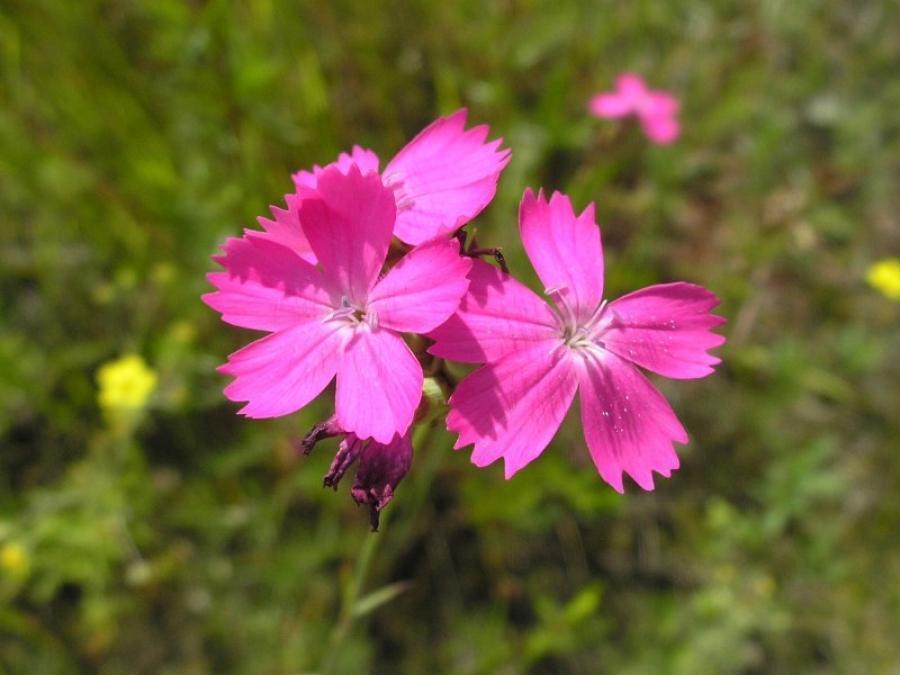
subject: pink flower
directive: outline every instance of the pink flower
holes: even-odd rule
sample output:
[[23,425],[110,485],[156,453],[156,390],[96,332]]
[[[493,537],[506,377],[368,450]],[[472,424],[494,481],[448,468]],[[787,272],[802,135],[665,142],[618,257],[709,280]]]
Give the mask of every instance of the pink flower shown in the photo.
[[648,89],[644,81],[640,76],[628,72],[617,77],[615,92],[598,93],[590,99],[589,107],[590,112],[599,118],[620,118],[630,115],[637,115],[646,135],[654,142],[660,144],[669,144],[676,140],[680,132],[680,126],[677,118],[679,103],[673,95],[667,92]]
[[228,240],[217,261],[226,269],[207,277],[218,290],[203,297],[230,324],[272,333],[232,354],[220,371],[236,378],[224,391],[231,400],[247,402],[240,412],[253,419],[287,415],[305,406],[336,377],[336,416],[342,430],[386,444],[407,431],[421,397],[424,372],[400,333],[430,331],[453,314],[467,288],[471,260],[459,256],[459,244],[454,240],[436,240],[412,250],[381,278],[396,216],[394,194],[374,172],[364,176],[354,164],[344,174],[338,166],[325,169],[318,174],[317,189],[302,200],[298,215],[317,266],[310,263],[294,248],[257,232]]
[[[489,131],[487,124],[465,129],[467,110],[461,109],[449,116],[439,118],[423,130],[388,163],[381,175],[385,185],[392,189],[396,201],[397,217],[393,234],[407,244],[418,245],[436,238],[448,236],[477,216],[493,199],[500,174],[510,160],[510,150],[500,150],[502,139],[486,142]],[[259,222],[264,230],[263,236],[293,248],[302,258],[314,263],[315,259],[299,225],[298,217],[303,198],[315,190],[321,173],[335,166],[344,174],[355,164],[363,175],[379,171],[379,157],[372,151],[355,145],[350,153],[341,153],[336,161],[325,167],[314,166],[312,171],[301,170],[292,175],[297,192],[286,196],[287,208],[271,207],[274,220],[260,217]]]
[[459,434],[456,449],[474,443],[472,462],[481,467],[503,457],[507,479],[540,455],[554,436],[579,390],[583,427],[588,447],[600,476],[618,491],[623,491],[623,471],[647,491],[653,489],[653,470],[667,477],[679,464],[672,443],[686,443],[689,438],[667,402],[635,366],[675,379],[699,378],[710,374],[719,360],[706,351],[723,343],[725,338],[710,331],[724,320],[709,313],[719,300],[700,286],[680,282],[647,287],[609,303],[603,300],[603,260],[599,227],[595,224],[593,203],[577,217],[567,196],[555,192],[550,200],[526,190],[520,208],[520,231],[526,252],[554,305],[549,305],[525,286],[484,262],[475,261],[469,275],[472,284],[455,315],[429,335],[436,341],[429,351],[436,356],[484,365],[461,381],[452,397],[447,427]]

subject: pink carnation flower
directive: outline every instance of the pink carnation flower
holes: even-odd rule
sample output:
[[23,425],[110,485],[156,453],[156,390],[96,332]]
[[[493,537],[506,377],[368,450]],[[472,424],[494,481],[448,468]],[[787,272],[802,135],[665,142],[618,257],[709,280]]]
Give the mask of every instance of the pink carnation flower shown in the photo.
[[[499,148],[502,138],[487,142],[489,126],[481,125],[465,130],[467,110],[461,109],[451,115],[438,119],[423,130],[388,163],[381,175],[385,185],[393,190],[397,212],[394,235],[407,244],[418,245],[436,238],[448,236],[477,216],[493,200],[500,174],[510,160],[510,150]],[[271,206],[273,219],[260,218],[259,222],[265,232],[264,236],[290,247],[306,260],[315,262],[314,255],[298,223],[298,216],[303,197],[315,188],[323,171],[336,166],[344,174],[355,164],[363,175],[379,171],[379,157],[372,151],[355,145],[350,153],[341,153],[336,161],[324,168],[315,165],[311,171],[301,170],[292,176],[298,192],[286,196],[287,209]]]
[[396,217],[395,195],[374,172],[365,175],[353,164],[344,174],[337,166],[320,171],[315,192],[311,191],[300,203],[299,218],[316,265],[311,264],[293,247],[256,232],[226,241],[223,254],[216,259],[226,270],[207,277],[218,290],[203,297],[230,324],[272,333],[232,354],[220,371],[236,378],[224,391],[231,400],[247,402],[239,412],[254,419],[287,415],[305,406],[336,377],[336,418],[341,428],[361,439],[373,438],[384,445],[408,431],[421,396],[424,372],[402,337],[402,332],[426,332],[441,324],[455,311],[468,286],[467,274],[472,260],[460,256],[457,240],[435,240],[411,251],[381,277]]
[[621,118],[630,115],[637,116],[646,135],[654,142],[660,144],[669,144],[676,140],[680,132],[680,127],[677,117],[679,106],[678,100],[670,93],[663,91],[650,90],[640,76],[628,72],[617,77],[616,91],[599,93],[590,99],[589,106],[590,112],[599,118]]
[[712,293],[696,285],[680,282],[646,287],[607,304],[603,298],[603,262],[600,232],[594,220],[593,203],[577,217],[567,196],[555,192],[549,202],[527,190],[521,202],[519,224],[525,250],[554,304],[550,305],[520,283],[484,262],[475,261],[470,273],[471,285],[456,314],[429,335],[436,341],[429,351],[436,356],[484,365],[461,381],[452,397],[447,427],[459,434],[456,449],[474,443],[472,462],[482,467],[503,457],[507,479],[541,454],[555,434],[578,392],[587,446],[600,476],[618,491],[623,491],[623,471],[647,491],[653,489],[653,470],[667,477],[680,464],[672,443],[687,443],[688,436],[667,402],[636,366],[676,379],[699,378],[710,374],[719,360],[706,351],[723,343],[725,338],[710,331],[725,321],[709,312],[719,302]]

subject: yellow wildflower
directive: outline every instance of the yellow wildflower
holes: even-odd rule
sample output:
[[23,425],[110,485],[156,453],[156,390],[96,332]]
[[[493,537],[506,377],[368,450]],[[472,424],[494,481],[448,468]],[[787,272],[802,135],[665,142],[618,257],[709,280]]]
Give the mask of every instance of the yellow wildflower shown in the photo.
[[100,407],[105,411],[112,413],[137,411],[144,406],[157,383],[157,374],[148,367],[140,356],[132,354],[106,363],[98,371],[97,379],[99,387],[98,400]]
[[888,258],[878,261],[869,267],[866,278],[869,284],[887,297],[894,300],[900,300],[900,259],[896,258]]
[[13,576],[20,576],[27,570],[29,561],[27,553],[24,547],[20,544],[14,542],[10,542],[3,545],[0,549],[0,568]]

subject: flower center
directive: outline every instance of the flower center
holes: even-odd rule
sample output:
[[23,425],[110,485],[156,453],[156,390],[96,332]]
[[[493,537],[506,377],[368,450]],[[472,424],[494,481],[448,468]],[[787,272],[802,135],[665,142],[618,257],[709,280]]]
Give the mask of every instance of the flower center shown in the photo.
[[377,328],[377,316],[374,312],[370,312],[364,307],[357,306],[351,303],[347,296],[342,296],[339,307],[330,312],[324,319],[325,322],[334,321],[340,321],[355,327],[366,323],[371,329]]
[[563,332],[563,340],[566,346],[574,350],[590,349],[599,346],[591,334],[589,330],[584,327],[576,327],[574,330],[567,327]]
[[591,350],[605,348],[601,337],[605,331],[615,319],[615,313],[610,309],[606,300],[601,300],[591,313],[586,317],[580,316],[576,309],[567,300],[561,289],[549,289],[545,292],[553,298],[560,329],[560,336],[566,347],[575,350]]

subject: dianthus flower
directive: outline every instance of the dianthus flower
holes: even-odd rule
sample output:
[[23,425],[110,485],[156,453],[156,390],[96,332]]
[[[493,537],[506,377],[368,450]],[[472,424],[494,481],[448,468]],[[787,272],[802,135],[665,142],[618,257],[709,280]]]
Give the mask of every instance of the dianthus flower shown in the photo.
[[676,140],[680,132],[680,127],[677,117],[679,106],[678,100],[671,94],[664,91],[650,90],[640,76],[629,73],[623,73],[616,79],[616,90],[611,92],[602,92],[592,97],[589,103],[589,111],[599,118],[620,118],[632,115],[637,116],[646,135],[654,142],[660,144],[669,144]]
[[376,172],[363,174],[354,163],[344,173],[337,165],[320,171],[316,187],[303,198],[298,212],[303,234],[317,263],[312,264],[291,247],[253,231],[227,241],[222,255],[215,259],[226,269],[207,277],[218,290],[203,297],[230,324],[272,333],[232,354],[220,371],[236,378],[224,391],[231,400],[247,402],[239,412],[254,419],[287,415],[305,406],[336,377],[336,418],[343,431],[387,445],[407,432],[422,394],[423,370],[400,334],[406,332],[426,333],[453,314],[466,290],[471,259],[460,257],[456,239],[438,239],[413,249],[381,277],[396,219],[395,195]]
[[447,428],[459,434],[456,449],[473,443],[472,463],[483,467],[503,457],[507,479],[540,455],[555,435],[578,391],[585,439],[599,475],[618,491],[623,491],[623,471],[645,490],[654,489],[652,471],[667,476],[680,465],[672,443],[687,443],[687,434],[667,402],[636,366],[676,379],[700,378],[711,373],[719,360],[706,351],[723,343],[725,338],[710,331],[725,321],[709,312],[719,300],[703,287],[681,282],[650,286],[608,303],[603,298],[603,262],[600,232],[594,220],[593,203],[577,217],[568,197],[555,192],[549,201],[527,189],[520,207],[519,226],[524,248],[554,305],[548,304],[524,285],[484,262],[475,260],[470,273],[470,288],[455,315],[429,335],[436,341],[429,350],[433,355],[459,361],[485,364],[462,380],[451,397]]

